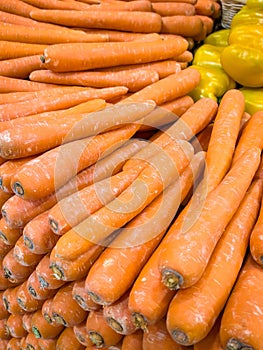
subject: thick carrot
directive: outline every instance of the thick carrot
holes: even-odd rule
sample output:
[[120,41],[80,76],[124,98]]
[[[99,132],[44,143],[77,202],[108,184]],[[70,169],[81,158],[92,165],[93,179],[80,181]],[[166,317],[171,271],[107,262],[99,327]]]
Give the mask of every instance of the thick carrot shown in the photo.
[[65,30],[63,27],[61,30],[57,29],[48,29],[48,31],[44,28],[31,27],[28,31],[28,26],[19,25],[7,23],[0,23],[0,40],[15,42],[27,43],[36,44],[42,44],[46,45],[55,44],[75,42],[102,42],[107,41],[108,37],[104,35],[96,34],[92,34],[86,33],[80,30],[73,30],[69,29]]
[[30,13],[31,11],[36,9],[36,7],[30,5],[25,3],[25,2],[18,0],[11,0],[7,2],[3,0],[1,0],[0,5],[0,10],[6,12],[21,16],[26,17],[30,17]]
[[[127,88],[122,86],[117,86],[115,87],[105,88],[99,89],[91,88],[87,88],[82,91],[75,92],[63,95],[42,97],[26,101],[22,101],[15,104],[8,104],[0,106],[0,120],[5,121],[34,114],[40,113],[46,111],[53,111],[63,109],[74,106],[80,103],[93,99],[105,99],[107,100],[116,96],[119,96],[127,93]],[[27,83],[32,84],[40,84],[36,86],[39,89],[43,89],[46,85],[50,85],[50,87],[54,87],[54,85],[34,82],[27,81]],[[1,79],[14,79],[12,78],[2,77]],[[30,86],[29,89],[33,90]]]
[[250,119],[249,119],[244,128],[235,149],[235,151],[233,159],[233,164],[243,155],[246,150],[254,146],[260,147],[262,150],[263,146],[262,136],[263,124],[263,114],[261,111],[254,113]]
[[6,349],[9,350],[18,350],[22,349],[20,347],[20,338],[11,338],[8,342]]
[[[147,103],[134,103],[102,107],[100,99],[90,100],[90,107],[94,111],[78,114],[78,113],[65,116],[61,112],[61,116],[52,113],[48,115],[43,115],[38,118],[33,116],[24,118],[20,121],[21,118],[15,119],[11,128],[8,128],[1,133],[0,142],[3,155],[10,158],[20,158],[41,153],[49,150],[61,144],[76,140],[101,133],[112,127],[120,127],[128,123],[137,121],[152,111],[155,105],[150,101]],[[24,144],[30,142],[30,149],[24,147]],[[7,140],[6,134],[9,135]]]
[[166,326],[166,322],[165,318],[163,318],[155,324],[151,325],[149,325],[143,335],[143,349],[148,350],[181,350],[186,349],[185,347],[175,342],[174,341],[169,334]]
[[[103,207],[76,226],[76,227],[60,238],[56,245],[56,255],[67,259],[71,259],[86,251],[86,247],[90,247],[91,243],[103,242],[103,240],[113,232],[123,226],[137,215],[148,205],[180,174],[181,174],[188,164],[192,155],[192,149],[187,142],[183,141],[182,142],[169,144],[164,150],[159,152],[151,159],[150,164],[143,170],[132,184],[107,206]],[[131,201],[131,199],[137,191],[136,201]],[[147,186],[147,193],[144,192],[144,186]]]
[[20,166],[24,164],[28,161],[32,159],[33,159],[33,157],[29,157],[29,158],[20,159],[7,161],[4,163],[0,165],[0,187],[2,190],[6,192],[13,193],[11,186],[11,179],[12,177]]
[[41,254],[40,255],[50,252],[55,245],[59,237],[56,235],[54,233],[51,229],[48,221],[49,211],[45,211],[37,216],[33,219],[24,227],[23,232],[23,240],[24,244],[28,249],[28,250],[34,254]]
[[47,339],[56,338],[61,332],[64,328],[64,326],[62,325],[54,325],[47,322],[43,316],[40,308],[39,310],[35,311],[32,317],[31,323],[32,331],[36,338],[42,338]]
[[12,337],[11,336],[9,333],[8,329],[6,325],[7,323],[7,319],[4,319],[0,320],[0,339],[3,340],[8,340]]
[[[129,223],[119,235],[103,253],[93,265],[86,278],[86,289],[93,297],[98,302],[104,305],[111,304],[115,302],[127,291],[161,239],[164,234],[166,229],[172,220],[177,210],[179,203],[183,200],[193,184],[193,178],[200,168],[202,162],[203,154],[193,156],[191,167],[187,168],[181,176],[178,182],[174,183],[170,186],[161,194],[136,217]],[[117,274],[113,271],[118,261],[123,268]],[[111,278],[111,283],[104,283]],[[125,273],[129,270],[129,274]]]
[[220,329],[220,338],[223,348],[230,349],[260,349],[262,343],[260,331],[262,328],[262,315],[258,312],[262,307],[262,302],[259,297],[260,287],[263,275],[261,267],[252,259],[251,255],[249,255],[245,261],[230,297],[229,298],[223,313]]
[[27,335],[27,333],[23,327],[22,316],[23,315],[10,315],[7,320],[6,325],[6,326],[11,337],[20,338],[21,338]]
[[[2,60],[6,60],[19,58],[28,56],[37,55],[42,55],[47,45],[39,44],[35,44],[16,42],[4,41],[0,41],[0,50],[1,48],[0,59]],[[34,84],[29,83],[26,85],[34,86],[32,85],[36,86],[36,84]],[[17,91],[14,86],[12,91]],[[1,92],[3,92],[2,89],[1,88]],[[4,91],[4,92],[8,92],[9,91]],[[1,86],[2,88],[2,83]],[[29,91],[31,90],[26,90]]]
[[54,297],[52,297],[48,299],[44,301],[44,302],[41,309],[43,317],[44,317],[47,322],[51,324],[51,323],[55,325],[56,324],[54,319],[52,317],[52,313],[51,309]]
[[147,0],[136,0],[128,2],[123,1],[113,2],[107,2],[105,1],[98,4],[94,4],[88,8],[87,7],[88,12],[89,10],[94,11],[103,11],[107,10],[114,11],[137,11],[148,12],[152,11],[152,9],[151,2]]
[[[202,275],[212,254],[214,248],[232,217],[237,209],[249,186],[259,164],[260,158],[260,149],[255,147],[248,150],[236,165],[232,167],[217,187],[206,196],[200,210],[198,218],[193,222],[187,224],[191,226],[187,228],[183,225],[175,230],[173,237],[173,242],[169,241],[164,248],[159,264],[160,270],[162,272],[163,282],[166,286],[174,290],[189,287],[198,281]],[[188,251],[190,240],[195,248]],[[172,250],[172,255],[167,252]],[[249,169],[246,164],[250,164]],[[183,265],[181,259],[184,261]]]
[[213,31],[215,22],[214,23],[214,19],[208,16],[196,14],[196,17],[200,18],[202,20],[204,27],[206,35],[205,33],[205,35],[208,36]]
[[25,339],[25,350],[28,349],[40,350],[39,343],[38,345],[38,340],[34,335],[33,333],[28,333],[28,334]]
[[223,350],[223,348],[221,344],[219,334],[221,319],[221,317],[218,317],[212,329],[204,339],[199,342],[195,344],[193,349],[196,350],[210,349],[211,350]]
[[60,335],[57,340],[56,346],[56,350],[73,350],[71,349],[78,350],[85,350],[85,346],[81,345],[75,336],[74,334],[73,327],[66,327]]
[[1,238],[0,243],[0,259],[3,259],[6,254],[13,248],[13,245],[9,245],[5,244],[5,243]]
[[16,78],[24,79],[29,77],[30,73],[36,70],[41,69],[42,65],[42,63],[39,58],[39,55],[31,55],[33,56],[28,56],[16,58],[9,59],[0,61],[0,75],[9,77]]
[[8,193],[0,189],[0,208],[2,208],[5,203],[11,198],[13,197],[13,194],[12,193]]
[[73,299],[72,292],[73,287],[74,283],[72,282],[67,284],[59,289],[55,295],[53,299],[51,307],[52,317],[56,323],[67,327],[71,327],[84,321],[87,316],[87,312],[80,307],[77,302]]
[[57,338],[53,339],[44,339],[40,338],[39,340],[38,338],[38,342],[40,349],[41,350],[56,350],[56,348]]
[[36,254],[29,250],[27,246],[24,244],[24,240],[22,235],[17,241],[14,247],[13,252],[14,257],[16,261],[20,264],[24,266],[36,266],[41,259],[43,255],[39,254]]
[[[2,93],[17,92],[23,92],[38,91],[43,89],[47,89],[52,88],[57,86],[52,84],[47,84],[35,82],[23,79],[12,78],[10,77],[0,76],[0,92]],[[7,115],[7,119],[2,119],[1,117],[1,121],[5,120],[9,120]],[[3,106],[0,107],[3,108]]]
[[[239,90],[235,89],[231,89],[225,93],[220,103],[213,127],[207,151],[207,191],[209,192],[218,185],[229,169],[230,168],[237,140],[239,133],[241,120],[244,112],[245,104],[244,98]],[[224,148],[224,152],[222,155],[222,146]],[[219,156],[220,158],[220,162],[218,162]]]
[[33,312],[41,308],[44,302],[44,300],[38,300],[34,298],[33,297],[29,292],[27,286],[27,281],[24,281],[19,287],[17,293],[17,301],[19,305],[24,311],[29,312]]
[[90,311],[90,312],[87,318],[86,325],[86,329],[88,333],[89,337],[93,344],[100,348],[107,347],[109,347],[115,345],[121,340],[123,336],[121,334],[117,333],[109,326],[104,317],[103,312],[102,310],[98,310],[96,311]]
[[[15,286],[19,284],[19,282],[15,281],[11,281],[11,280],[6,278],[6,273],[4,269],[3,262],[3,257],[0,261],[0,290],[3,291],[7,289]],[[7,252],[6,256],[8,254]]]
[[47,1],[43,0],[25,0],[24,2],[30,5],[34,6],[38,8],[49,9],[53,9],[72,10],[84,10],[89,8],[89,6],[88,5],[78,1],[67,1],[51,0]]
[[4,291],[0,291],[0,319],[7,319],[10,314],[8,310],[6,309],[5,304],[3,298]]
[[181,1],[183,2],[154,2],[152,5],[153,11],[159,14],[164,17],[167,16],[183,15],[184,16],[191,16],[195,15],[195,6],[192,4],[188,3]]
[[65,282],[56,278],[55,277],[51,268],[50,267],[50,258],[48,254],[44,256],[36,267],[35,271],[38,278],[42,287],[43,288],[52,289],[50,290],[55,289],[55,290],[65,284]]
[[251,254],[254,260],[261,266],[262,266],[263,262],[263,248],[261,238],[263,223],[263,203],[261,203],[261,206],[259,214],[257,220],[253,229],[251,233],[249,245]]
[[25,312],[20,306],[17,301],[17,293],[19,289],[20,285],[18,285],[14,287],[7,287],[7,289],[5,289],[2,296],[5,308],[11,314],[25,314]]
[[23,327],[28,333],[31,332],[31,323],[32,317],[34,313],[35,312],[30,312],[32,313],[25,313],[22,318],[22,321]]
[[[58,72],[77,71],[92,69],[97,68],[110,67],[129,64],[144,63],[163,60],[176,56],[184,52],[188,46],[188,42],[183,38],[178,36],[170,40],[164,40],[152,42],[137,42],[135,41],[127,42],[91,43],[86,43],[76,44],[78,43],[52,45],[44,50],[43,60],[45,68]],[[87,58],[83,61],[83,56]]]
[[193,53],[191,51],[187,50],[185,52],[178,56],[174,58],[177,62],[182,62],[180,63],[185,62],[190,63],[193,59]]
[[213,127],[213,123],[210,123],[210,124],[194,137],[193,138],[191,141],[192,144],[196,152],[202,150],[206,152],[208,148],[209,143],[211,136]]
[[79,342],[81,344],[85,346],[85,347],[89,347],[93,346],[93,344],[89,338],[86,328],[86,320],[83,321],[83,322],[79,324],[74,326],[73,329],[75,336]]
[[181,35],[184,37],[195,37],[201,33],[204,25],[201,19],[194,15],[185,16],[183,15],[175,15],[177,16],[172,16],[162,17],[162,28],[161,32],[164,33],[168,33],[172,34]]
[[30,13],[31,18],[39,21],[63,25],[69,27],[99,28],[144,33],[156,33],[160,32],[162,25],[162,21],[161,16],[156,13],[146,12],[144,14],[144,22],[141,21],[141,11],[112,11],[108,10],[102,11],[82,11],[79,17],[79,11],[55,10],[38,10],[32,10]]
[[43,286],[40,281],[36,272],[36,270],[34,270],[28,278],[27,281],[27,287],[30,294],[36,299],[41,300],[45,300],[51,298],[56,293],[56,289],[49,289]]
[[[197,343],[206,337],[212,328],[216,319],[222,310],[230,294],[243,262],[246,252],[251,231],[256,220],[260,204],[262,194],[263,184],[263,180],[258,180],[250,186],[248,191],[217,245],[212,255],[208,265],[200,280],[192,287],[178,291],[170,303],[167,315],[167,329],[174,340],[178,343],[184,345],[192,345]],[[194,294],[195,298],[188,297]],[[210,305],[207,309],[207,301]],[[231,260],[231,266],[228,265]],[[217,288],[220,284],[221,288]]]
[[84,31],[88,33],[101,34],[106,35],[109,37],[109,41],[112,42],[124,42],[136,40],[141,40],[145,35],[145,33],[137,33],[121,31],[106,29],[102,29],[84,28],[80,28]]
[[209,16],[213,16],[214,10],[215,10],[214,3],[216,3],[212,0],[197,0],[196,4],[194,5],[196,13],[196,14],[200,15]]
[[125,335],[134,333],[136,331],[136,327],[133,321],[132,314],[128,307],[129,290],[118,300],[110,305],[107,305],[103,307],[103,314],[109,326],[118,333],[121,334]]
[[72,292],[74,300],[78,301],[77,302],[85,311],[98,310],[101,306],[93,301],[92,299],[85,288],[85,276],[83,279],[79,279],[74,282],[74,284]]
[[131,334],[127,335],[126,334],[123,338],[122,346],[122,350],[132,350],[134,349],[139,350],[143,350],[142,343],[143,337],[143,333],[141,330],[137,330],[137,331]]
[[31,81],[46,83],[51,83],[55,84],[83,86],[100,88],[107,87],[119,86],[121,85],[126,87],[132,92],[138,91],[146,86],[159,80],[159,76],[157,71],[151,70],[147,70],[143,68],[139,70],[127,70],[115,72],[110,71],[106,72],[107,71],[100,72],[96,71],[74,72],[62,73],[58,73],[47,70],[37,70],[31,73],[29,77]]
[[171,101],[175,99],[186,95],[199,84],[200,79],[200,75],[195,68],[189,67],[175,74],[170,75],[156,82],[133,94],[129,97],[123,100],[121,103],[136,102],[141,102],[147,100],[153,100],[158,105]]
[[15,258],[14,253],[14,248],[12,248],[6,255],[3,259],[3,268],[5,273],[5,277],[10,281],[13,283],[21,283],[25,281],[28,276],[32,273],[34,269],[34,265],[28,266],[21,265]]

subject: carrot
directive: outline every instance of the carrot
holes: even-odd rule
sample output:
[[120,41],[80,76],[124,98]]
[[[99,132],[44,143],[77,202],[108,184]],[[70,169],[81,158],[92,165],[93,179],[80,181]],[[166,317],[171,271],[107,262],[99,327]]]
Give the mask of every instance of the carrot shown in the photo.
[[40,282],[41,286],[44,290],[44,288],[51,289],[49,290],[55,289],[55,290],[65,284],[65,282],[61,280],[56,279],[51,268],[50,267],[50,258],[48,254],[44,256],[36,267],[36,274]]
[[27,286],[27,281],[24,281],[19,287],[17,293],[17,301],[19,305],[24,311],[29,312],[33,312],[41,308],[44,302],[44,300],[38,300],[33,297],[32,294],[29,293]]
[[160,350],[182,350],[186,348],[184,347],[173,341],[173,340],[169,334],[166,325],[166,320],[163,318],[155,324],[153,325],[149,325],[146,332],[144,332],[143,337],[143,349],[148,350]]
[[23,327],[22,319],[22,315],[10,315],[7,320],[6,325],[8,332],[11,336],[11,337],[20,338],[24,337],[27,333]]
[[25,349],[29,349],[40,350],[40,348],[38,343],[38,339],[35,337],[33,333],[28,333],[28,336],[27,334],[25,342],[26,346],[25,344]]
[[0,259],[2,260],[7,253],[13,248],[13,245],[7,245],[1,238],[0,243]]
[[208,16],[202,15],[195,15],[202,20],[205,30],[206,36],[208,36],[213,31],[215,22],[214,19]]
[[106,35],[109,37],[109,41],[112,42],[125,42],[137,40],[142,38],[145,37],[145,33],[137,33],[121,31],[116,30],[104,29],[84,28],[82,28],[80,29],[88,33],[99,34]]
[[188,63],[192,61],[193,59],[193,53],[191,51],[187,50],[185,52],[178,56],[174,58],[177,62],[188,62]]
[[56,293],[56,289],[46,289],[48,288],[42,286],[41,281],[40,281],[36,272],[36,270],[34,270],[28,278],[27,281],[27,287],[30,294],[36,299],[41,300],[45,300],[51,298]]
[[262,121],[262,114],[260,111],[253,114],[246,124],[243,130],[235,149],[235,151],[233,159],[233,164],[243,155],[246,150],[254,146],[260,147],[262,150],[263,146],[263,143],[261,135],[262,135],[263,122]]
[[[102,243],[105,238],[139,214],[151,201],[181,173],[189,163],[192,153],[192,149],[188,143],[183,141],[180,143],[171,143],[161,152],[151,159],[150,165],[143,170],[132,184],[107,206],[103,207],[83,221],[78,225],[60,238],[56,245],[56,255],[68,259],[73,259],[80,254],[86,251],[91,244],[99,242]],[[129,202],[136,192],[141,194],[135,202]],[[147,185],[147,194],[143,195],[141,184]],[[106,219],[110,217],[110,222]]]
[[[193,182],[193,176],[198,172],[203,155],[195,155],[191,163],[192,167],[187,168],[181,176],[178,182],[174,183],[170,186],[161,194],[124,228],[119,235],[103,253],[93,265],[86,278],[86,289],[98,303],[105,305],[110,305],[115,302],[127,291],[161,239],[164,234],[166,229],[172,220],[177,210],[179,204],[184,198],[191,187]],[[124,267],[116,275],[113,270],[117,263]],[[105,283],[110,279],[111,283]]]
[[250,249],[251,255],[255,261],[256,262],[261,266],[262,266],[262,259],[263,261],[262,254],[263,250],[262,249],[261,237],[263,222],[263,205],[261,202],[261,206],[259,214],[257,220],[253,229],[251,233],[249,245]]
[[[35,82],[23,79],[19,79],[15,78],[0,76],[0,92],[3,93],[15,92],[19,91],[23,92],[38,91],[44,89],[46,89],[56,87],[56,85],[51,84],[47,84]],[[1,122],[2,121],[6,119],[1,118]],[[3,106],[1,106],[2,110]]]
[[85,276],[83,279],[79,279],[74,282],[73,288],[72,292],[74,300],[86,311],[97,310],[101,307],[99,304],[95,303],[87,292],[85,288]]
[[20,347],[20,338],[11,338],[8,342],[6,349],[9,350],[18,350],[22,349]]
[[27,347],[26,341],[26,337],[24,337],[20,339],[20,350],[26,350],[26,345]]
[[12,248],[5,256],[3,260],[3,267],[5,275],[6,278],[13,283],[21,283],[25,281],[27,277],[31,274],[34,269],[34,265],[28,266],[21,265],[15,258],[14,253],[14,248]]
[[141,330],[137,330],[137,331],[131,334],[127,335],[126,334],[123,338],[122,346],[122,350],[132,350],[134,349],[139,350],[143,350],[142,343],[143,336],[143,332]]
[[12,197],[13,197],[13,194],[11,193],[7,193],[0,189],[0,208],[4,207],[3,206],[7,201],[8,200]]
[[90,312],[87,318],[86,325],[86,329],[88,333],[90,339],[92,343],[98,347],[98,348],[109,347],[116,344],[121,340],[123,336],[122,335],[115,332],[108,324],[105,319],[103,315],[103,311],[102,310],[99,310],[95,311],[90,311]]
[[[250,185],[250,187],[247,193],[218,243],[212,255],[208,265],[200,280],[192,287],[178,291],[170,303],[167,315],[167,328],[174,341],[183,345],[192,345],[197,343],[206,337],[213,327],[215,320],[219,315],[223,308],[229,296],[243,262],[244,257],[246,252],[251,231],[256,220],[260,204],[260,199],[262,195],[263,183],[260,179]],[[207,308],[207,301],[211,307]],[[194,293],[194,299],[190,297]],[[231,260],[231,267],[228,265]],[[219,284],[222,288],[217,288]]]
[[108,10],[102,11],[82,11],[81,16],[79,16],[79,11],[59,10],[36,10],[31,10],[30,14],[31,18],[39,21],[57,24],[69,27],[100,28],[134,32],[145,33],[160,32],[162,24],[161,16],[155,13],[147,12],[144,13],[144,24],[141,20],[141,11],[112,11]]
[[8,344],[9,340],[5,339],[1,339],[0,337],[0,348],[3,350],[5,350]]
[[[230,168],[240,128],[241,119],[243,115],[245,106],[245,102],[241,92],[236,89],[231,89],[226,92],[223,97],[219,106],[215,119],[207,151],[207,191],[210,192],[210,190],[217,186]],[[222,154],[222,147],[224,147],[224,154]],[[220,155],[220,162],[218,162],[218,158]]]
[[11,336],[9,333],[8,329],[6,325],[7,323],[7,319],[4,319],[0,320],[0,339],[3,340],[8,340],[12,337]]
[[72,292],[73,287],[74,283],[72,282],[67,284],[59,289],[55,295],[51,307],[52,317],[56,323],[68,327],[72,327],[84,321],[87,316],[87,312],[80,307],[77,302],[73,299]]
[[[212,254],[214,248],[232,217],[237,209],[251,182],[259,163],[259,158],[260,150],[257,148],[251,148],[227,174],[216,188],[208,194],[203,203],[198,217],[195,221],[190,223],[191,227],[186,228],[182,226],[174,231],[173,242],[169,241],[164,248],[160,258],[159,267],[163,277],[163,283],[168,287],[175,290],[179,288],[184,288],[189,287],[198,281],[202,275]],[[196,248],[189,253],[185,246],[189,247],[189,239]],[[167,252],[172,249],[172,256]],[[247,161],[250,165],[248,172]],[[180,258],[185,261],[182,265]],[[182,255],[178,252],[184,252]]]
[[220,341],[219,334],[221,318],[220,316],[215,322],[215,323],[212,329],[204,339],[194,345],[194,350],[201,350],[205,349],[216,350],[223,350],[223,348]]
[[0,317],[1,321],[3,319],[7,319],[10,314],[6,308],[5,305],[3,298],[4,291],[0,291]]
[[[37,118],[31,117],[23,118],[22,124],[18,119],[16,124],[1,133],[1,143],[2,152],[6,157],[13,158],[19,158],[37,154],[51,149],[61,144],[76,140],[101,133],[112,127],[121,127],[127,123],[134,122],[143,117],[153,110],[154,106],[152,102],[141,104],[130,103],[130,104],[101,107],[101,103],[95,98],[93,104],[94,110],[89,113],[75,114],[64,116],[58,117],[52,114]],[[25,148],[24,144],[30,142],[30,149]],[[27,118],[32,119],[27,122]],[[91,102],[90,108],[93,107]],[[7,140],[7,134],[9,135]]]
[[18,286],[11,287],[7,287],[7,289],[5,289],[2,296],[5,308],[11,314],[22,314],[22,316],[25,312],[20,306],[17,301],[17,293],[19,289],[20,285],[16,285]]
[[258,297],[260,283],[262,279],[262,268],[253,260],[250,254],[245,261],[237,280],[234,288],[229,298],[223,313],[220,329],[220,338],[223,348],[230,349],[260,349],[261,345],[261,336],[260,332],[262,323],[261,316],[258,312],[261,307],[261,301]]
[[213,128],[213,123],[211,123],[206,127],[191,140],[191,142],[196,152],[202,150],[206,152],[208,148],[209,143],[211,136]]
[[12,177],[20,166],[24,164],[28,161],[32,159],[34,157],[30,157],[28,158],[6,161],[6,162],[0,165],[0,187],[3,191],[11,193],[13,193],[10,183]]
[[[180,54],[186,50],[188,46],[188,42],[183,38],[178,36],[170,40],[166,40],[151,42],[135,42],[137,41],[126,42],[92,43],[86,43],[76,44],[78,43],[52,45],[44,50],[43,60],[45,68],[57,72],[78,71],[92,69],[96,68],[111,67],[122,65],[141,63],[146,63],[156,61],[165,60]],[[83,56],[87,58],[83,61]],[[72,55],[69,57],[69,52]],[[56,67],[54,64],[56,61]]]
[[104,11],[108,10],[113,11],[137,11],[148,12],[152,11],[152,9],[151,2],[146,0],[133,0],[135,1],[125,2],[126,1],[112,2],[108,3],[105,1],[106,2],[101,2],[98,4],[94,4],[88,8],[87,7],[87,11],[91,10],[92,11],[100,11],[100,10]]
[[40,338],[39,340],[38,338],[38,342],[40,349],[41,350],[56,350],[56,348],[57,338],[53,339],[44,339]]
[[73,30],[69,29],[65,30],[64,28],[60,29],[48,29],[48,31],[44,28],[33,27],[28,30],[28,26],[6,23],[0,23],[0,40],[15,42],[27,43],[36,44],[42,44],[46,45],[53,44],[65,43],[76,42],[100,42],[107,41],[107,36],[103,35],[86,33],[80,30]]
[[34,6],[38,8],[49,9],[53,9],[72,10],[84,10],[89,8],[89,6],[81,2],[77,1],[65,1],[51,0],[47,1],[39,0],[25,0],[24,2],[30,5]]
[[56,346],[56,350],[73,350],[71,349],[78,350],[85,350],[85,347],[81,344],[78,341],[74,334],[73,328],[71,327],[66,327],[60,335],[57,340]]
[[261,161],[256,173],[255,176],[256,179],[263,179],[263,157],[261,157]]
[[39,58],[39,55],[31,55],[33,56],[28,56],[9,59],[0,61],[0,75],[9,77],[16,78],[24,79],[29,77],[30,73],[41,68],[42,64]]
[[195,6],[192,4],[188,3],[181,1],[183,2],[153,2],[152,5],[153,11],[164,17],[167,16],[173,16],[178,15],[191,16],[195,15]]
[[[0,117],[1,121],[5,121],[34,114],[39,113],[46,111],[53,111],[70,107],[89,100],[99,98],[108,100],[107,99],[127,93],[127,88],[120,86],[105,88],[99,89],[91,88],[87,88],[82,91],[75,92],[64,95],[59,95],[54,98],[54,95],[40,98],[36,98],[31,100],[19,102],[15,104],[0,105]],[[45,83],[30,82],[26,82],[32,84],[40,84],[39,88],[44,88],[40,86]],[[4,77],[1,79],[14,79],[5,77]],[[53,87],[55,85],[50,84],[45,84]],[[12,110],[11,105],[13,108]]]
[[[162,17],[162,28],[161,32],[164,33],[168,33],[172,34],[181,35],[184,37],[194,37],[200,34],[202,31],[204,25],[201,19],[194,15],[184,16],[186,15],[175,15],[177,16],[172,16]],[[176,57],[176,55],[173,56]]]
[[32,313],[27,313],[23,314],[22,319],[23,328],[29,333],[30,333],[32,328],[31,327],[31,323],[34,312],[30,312]]
[[[19,58],[28,56],[37,55],[42,55],[47,45],[41,44],[35,44],[16,42],[4,41],[0,41],[0,47],[1,51],[0,56],[0,60],[6,60]],[[25,81],[24,88],[28,85],[28,87],[26,91],[31,91],[33,90],[29,90],[29,86],[37,86],[35,83],[31,84],[29,81],[26,85]],[[1,92],[10,92],[10,89],[6,90],[3,91],[3,88],[1,83]],[[15,85],[11,91],[18,91],[20,90],[15,90]],[[7,84],[7,81],[4,81],[5,84]],[[17,89],[19,89],[19,85],[18,84]]]
[[9,252],[0,260],[0,290],[3,291],[9,288],[13,287],[19,284],[19,282],[15,280],[14,281],[7,278],[6,273],[4,269],[3,263],[3,259]]
[[128,70],[115,72],[109,71],[100,72],[96,71],[75,72],[61,73],[57,73],[47,70],[37,70],[31,73],[29,77],[31,81],[46,83],[50,83],[68,85],[75,85],[100,88],[119,86],[121,85],[126,87],[132,92],[138,91],[146,86],[159,80],[158,72],[151,70],[142,69],[130,71]]
[[214,12],[215,9],[214,4],[215,2],[212,0],[197,0],[196,4],[194,5],[196,13],[196,14],[201,15],[208,16],[212,16]]
[[16,261],[20,264],[24,266],[36,266],[41,259],[42,257],[42,255],[33,253],[33,252],[28,249],[28,247],[24,244],[24,240],[22,235],[17,241],[13,249],[13,254]]
[[109,326],[118,333],[121,334],[125,335],[134,333],[136,331],[136,327],[133,321],[132,314],[130,310],[128,309],[128,305],[129,291],[127,291],[119,300],[115,302],[110,305],[107,305],[103,307],[103,314]]
[[184,96],[197,86],[200,80],[200,76],[199,72],[195,69],[189,67],[175,74],[170,75],[167,77],[162,79],[157,82],[152,84],[137,92],[122,101],[122,103],[135,102],[141,102],[147,100],[153,100],[158,105],[168,102],[180,97]]
[[6,12],[14,14],[25,17],[30,17],[30,13],[31,11],[36,9],[36,7],[32,6],[27,4],[22,1],[18,0],[10,0],[8,3],[3,0],[1,0],[0,5],[0,10]]
[[44,301],[44,302],[41,309],[42,313],[43,316],[48,323],[56,325],[54,324],[56,324],[54,319],[52,317],[52,311],[51,309],[54,297],[52,297],[48,299]]
[[36,338],[42,338],[47,339],[56,338],[61,332],[64,328],[64,326],[62,325],[53,325],[47,322],[43,316],[41,310],[36,310],[38,311],[35,311],[32,317],[31,323],[32,331]]
[[[196,2],[196,0],[184,0],[185,3],[195,4]],[[152,1],[153,3],[158,2],[167,2],[167,0],[154,0]],[[175,3],[180,2],[182,2],[182,0],[172,0],[171,2]]]
[[81,344],[87,347],[93,346],[93,344],[89,338],[86,328],[86,320],[83,321],[83,322],[79,324],[74,326],[73,329],[75,336],[79,342]]

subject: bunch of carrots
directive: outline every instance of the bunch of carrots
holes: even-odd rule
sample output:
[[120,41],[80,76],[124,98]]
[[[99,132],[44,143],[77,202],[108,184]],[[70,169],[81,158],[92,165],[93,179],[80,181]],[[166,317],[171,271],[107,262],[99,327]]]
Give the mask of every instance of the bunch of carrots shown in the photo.
[[144,0],[123,1],[117,0],[23,0],[0,0],[1,21],[0,102],[0,350],[89,350],[94,349],[173,350],[261,350],[263,325],[262,311],[263,253],[262,235],[263,213],[263,111],[250,115],[246,113],[243,94],[237,89],[228,90],[219,103],[206,97],[195,102],[188,94],[200,83],[200,73],[189,65],[192,59],[191,46],[208,35],[220,14],[220,4],[212,0],[160,2]]

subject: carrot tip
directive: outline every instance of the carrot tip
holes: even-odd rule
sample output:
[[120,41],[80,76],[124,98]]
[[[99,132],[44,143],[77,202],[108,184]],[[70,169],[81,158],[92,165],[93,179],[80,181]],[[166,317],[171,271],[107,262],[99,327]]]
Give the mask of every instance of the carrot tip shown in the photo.
[[55,323],[63,325],[66,327],[67,325],[67,323],[63,317],[56,313],[52,313],[52,316],[55,322]]
[[189,339],[187,335],[187,334],[182,331],[177,329],[178,330],[173,330],[171,336],[172,334],[172,338],[178,343],[182,345],[186,345],[184,346],[190,345]]
[[13,186],[13,190],[16,195],[20,196],[20,197],[24,195],[24,191],[23,187],[19,182],[15,182]]
[[[263,256],[262,254],[259,258],[259,260],[263,267]],[[0,233],[1,235],[1,231]]]
[[46,321],[50,324],[54,323],[53,322],[52,318],[46,313],[44,313],[43,316]]
[[17,298],[17,302],[21,308],[25,311],[27,311],[26,306],[25,306],[23,301],[19,298]]
[[104,347],[104,340],[102,336],[96,332],[94,331],[90,331],[88,332],[89,336],[89,337],[91,341],[95,346],[100,348]]
[[10,305],[8,301],[4,295],[2,298],[4,306],[5,309],[9,312],[10,309],[9,306]]
[[142,314],[134,312],[132,315],[133,319],[133,322],[136,328],[139,329],[143,329],[141,330],[146,331],[148,324],[147,320],[146,319]]
[[88,311],[87,309],[87,305],[84,299],[79,295],[74,295],[74,297],[73,297],[76,302],[77,302],[80,307],[86,311]]
[[57,234],[59,230],[59,226],[57,222],[55,220],[51,219],[49,219],[49,224],[52,231],[56,234]]
[[37,297],[37,294],[35,290],[32,286],[29,286],[28,289],[29,293],[35,298]]
[[25,246],[30,250],[32,250],[34,247],[34,245],[32,241],[26,236],[23,237],[23,238]]
[[12,280],[13,276],[12,272],[6,267],[3,268],[4,272],[4,276],[5,278],[10,280],[11,278]]
[[9,245],[9,242],[7,238],[3,232],[1,230],[0,232],[0,240],[1,240],[5,243],[3,244]]
[[170,269],[164,269],[162,272],[162,282],[165,286],[171,290],[176,290],[180,288],[180,287],[183,283],[183,279],[182,275],[175,271]]
[[40,284],[42,288],[48,288],[49,287],[49,283],[41,276],[38,276],[38,279]]
[[88,293],[93,301],[96,303],[101,304],[102,302],[101,298],[96,294],[90,291]]
[[118,333],[122,333],[124,329],[123,329],[122,325],[113,318],[111,317],[107,317],[106,320],[110,327]]
[[35,336],[36,338],[40,339],[41,337],[41,335],[38,329],[34,326],[32,328],[32,332]]
[[45,63],[45,56],[43,55],[40,56],[40,61],[43,63]]
[[236,339],[232,338],[230,338],[227,343],[226,348],[226,350],[253,350],[254,348],[243,343]]
[[59,280],[63,280],[64,276],[64,273],[62,269],[55,264],[53,264],[52,263],[51,268],[54,274],[54,277]]
[[27,345],[26,349],[29,350],[36,350],[35,347],[30,344],[27,344]]

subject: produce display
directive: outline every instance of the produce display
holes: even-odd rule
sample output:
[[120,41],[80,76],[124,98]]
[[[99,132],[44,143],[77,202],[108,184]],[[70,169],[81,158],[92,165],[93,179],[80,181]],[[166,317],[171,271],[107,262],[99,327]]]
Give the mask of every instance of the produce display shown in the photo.
[[263,6],[261,0],[248,0],[239,12],[233,16],[230,28],[221,28],[222,5],[218,0],[10,0],[0,0],[0,342],[0,350],[87,350],[98,349],[123,350],[263,350],[262,288],[263,278],[263,157],[263,131],[262,30]]

